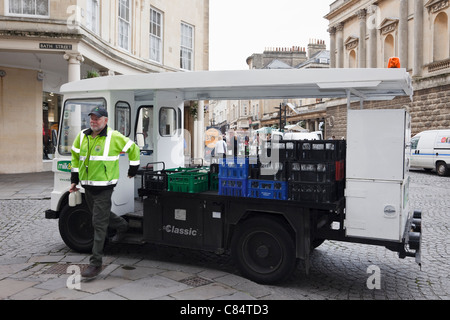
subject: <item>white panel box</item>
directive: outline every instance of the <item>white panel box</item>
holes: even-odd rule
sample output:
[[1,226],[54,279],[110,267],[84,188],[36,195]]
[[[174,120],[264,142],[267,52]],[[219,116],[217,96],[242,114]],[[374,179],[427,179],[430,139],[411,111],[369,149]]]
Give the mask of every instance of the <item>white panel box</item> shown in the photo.
[[355,237],[376,239],[401,241],[408,213],[408,191],[409,177],[404,182],[361,180],[347,180],[346,191],[346,217],[345,221],[346,235]]
[[393,110],[349,110],[348,115],[347,138],[347,162],[346,173],[347,179],[365,179],[386,180],[403,181],[408,170],[409,162],[405,155],[409,157],[410,125],[410,116],[404,109],[395,109]]

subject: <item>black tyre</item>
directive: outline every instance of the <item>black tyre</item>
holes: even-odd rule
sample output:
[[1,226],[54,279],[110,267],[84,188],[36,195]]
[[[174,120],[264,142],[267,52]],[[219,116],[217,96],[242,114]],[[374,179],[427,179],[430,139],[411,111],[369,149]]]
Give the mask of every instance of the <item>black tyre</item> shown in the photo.
[[232,252],[232,256],[240,271],[245,277],[258,283],[271,284],[279,283],[285,281],[293,272],[297,264],[295,249],[295,244],[293,238],[284,225],[275,219],[264,217],[260,218],[254,218],[239,224],[233,236],[231,247]]
[[92,249],[94,232],[92,225],[92,215],[84,202],[82,204],[75,207],[71,207],[67,204],[65,205],[60,214],[59,221],[59,229],[61,237],[67,246],[73,250],[82,253],[90,253]]
[[449,174],[449,170],[446,163],[441,161],[436,163],[436,171],[439,176],[447,176]]
[[311,243],[311,252],[322,244],[324,243],[325,239],[314,239]]

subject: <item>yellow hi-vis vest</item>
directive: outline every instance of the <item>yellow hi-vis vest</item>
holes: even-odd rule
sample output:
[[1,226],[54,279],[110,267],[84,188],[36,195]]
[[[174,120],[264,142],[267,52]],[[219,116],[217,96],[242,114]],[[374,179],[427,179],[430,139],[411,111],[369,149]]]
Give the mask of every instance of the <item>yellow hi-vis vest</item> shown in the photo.
[[95,186],[102,187],[115,186],[119,178],[119,159],[122,153],[128,153],[130,166],[139,166],[140,162],[140,149],[134,142],[120,133],[107,127],[101,133],[94,138],[90,134],[92,129],[87,129],[80,132],[74,141],[71,152],[72,154],[72,174],[77,173],[82,186]]

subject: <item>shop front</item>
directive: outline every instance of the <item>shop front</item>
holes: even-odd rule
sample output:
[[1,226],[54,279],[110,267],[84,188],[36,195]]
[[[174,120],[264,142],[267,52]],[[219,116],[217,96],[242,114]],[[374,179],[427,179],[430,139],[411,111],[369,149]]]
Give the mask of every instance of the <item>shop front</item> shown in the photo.
[[59,122],[61,111],[63,96],[59,94],[52,92],[45,92],[44,90],[43,95],[42,111],[43,115],[43,158],[44,162],[48,160],[52,160],[54,156],[58,133],[59,127]]
[[[69,80],[69,62],[64,56],[66,52],[44,48],[38,46],[39,42],[9,41],[9,50],[0,49],[0,69],[2,73],[0,88],[0,107],[1,117],[0,134],[1,138],[0,152],[8,155],[9,160],[0,160],[0,174],[51,171],[63,98],[59,91],[61,86]],[[91,68],[80,64],[79,69]],[[22,47],[22,50],[18,50],[13,47]]]

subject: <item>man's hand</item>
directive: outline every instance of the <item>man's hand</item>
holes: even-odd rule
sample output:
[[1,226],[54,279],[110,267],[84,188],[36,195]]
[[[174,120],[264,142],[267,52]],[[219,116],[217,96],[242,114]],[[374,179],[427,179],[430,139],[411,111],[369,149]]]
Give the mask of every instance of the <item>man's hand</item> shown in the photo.
[[130,166],[128,170],[128,178],[130,178],[130,179],[136,176],[137,173],[139,168],[139,165],[135,166]]
[[70,188],[69,191],[71,193],[75,192],[80,190],[81,189],[77,188],[77,184],[73,183],[72,183]]

